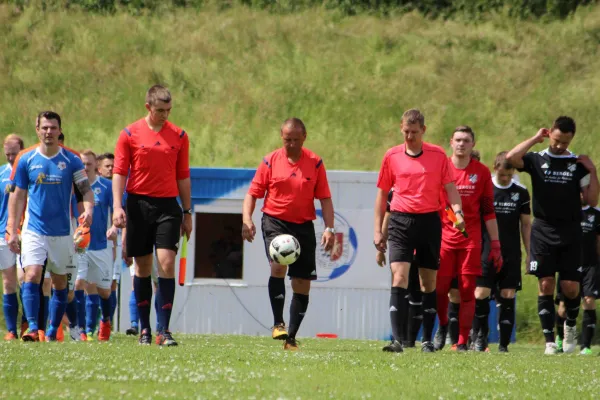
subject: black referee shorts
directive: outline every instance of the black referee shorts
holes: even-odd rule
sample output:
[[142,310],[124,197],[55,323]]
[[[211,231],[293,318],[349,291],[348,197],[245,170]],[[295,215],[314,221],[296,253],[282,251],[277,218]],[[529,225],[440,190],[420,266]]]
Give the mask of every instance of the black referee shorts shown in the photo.
[[440,251],[442,230],[440,217],[437,212],[422,214],[414,214],[398,212],[392,212],[390,217],[388,229],[389,254],[390,262],[409,262],[419,268],[425,268],[435,270],[439,270]]
[[182,209],[177,202],[176,198],[156,198],[142,195],[128,194],[126,205],[127,222],[126,227],[126,252],[129,257],[139,257],[153,254],[154,248],[161,249],[168,249],[177,252],[180,238],[180,232],[183,215]]
[[527,268],[528,273],[534,275],[540,279],[546,277],[554,277],[558,272],[562,280],[579,282],[581,280],[580,259],[580,246],[581,230],[579,222],[567,224],[558,227],[536,217],[532,225],[530,244],[530,264]]
[[317,280],[316,259],[316,236],[313,222],[309,221],[299,224],[284,221],[266,214],[263,215],[261,223],[263,236],[267,258],[272,261],[269,252],[269,247],[272,240],[277,236],[284,234],[288,234],[294,236],[298,241],[300,245],[300,256],[296,261],[288,266],[288,276],[291,278],[297,278],[309,280]]
[[521,274],[521,260],[515,260],[505,259],[501,270],[498,274],[493,264],[494,263],[486,261],[482,262],[482,275],[477,278],[477,287],[491,288],[494,294],[494,290],[511,289],[521,290],[522,285]]

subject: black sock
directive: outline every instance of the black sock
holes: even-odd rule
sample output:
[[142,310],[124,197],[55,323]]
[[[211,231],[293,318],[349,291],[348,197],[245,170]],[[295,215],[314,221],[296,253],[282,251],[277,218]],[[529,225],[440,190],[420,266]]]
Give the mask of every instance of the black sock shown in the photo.
[[392,287],[390,297],[390,316],[393,338],[400,342],[406,340],[407,311],[408,305],[408,290],[400,287]]
[[564,296],[564,301],[566,312],[566,325],[570,327],[576,326],[576,321],[579,314],[579,311],[581,299],[580,296],[577,296],[573,299],[567,298],[569,297]]
[[289,337],[294,339],[298,331],[307,309],[309,301],[309,296],[303,294],[293,293],[290,309],[290,314]]
[[175,290],[175,286],[176,286],[174,278],[162,278],[158,277],[158,291],[161,295],[161,303],[159,304],[160,310],[160,315],[157,315],[157,319],[160,321],[159,324],[161,329],[165,331],[169,331],[169,327],[173,304],[174,300]]
[[499,322],[500,338],[499,342],[500,346],[506,347],[509,345],[513,330],[515,321],[515,298],[505,298],[499,297],[498,300],[500,304]]
[[422,292],[418,291],[413,291],[409,294],[408,325],[408,336],[407,340],[410,342],[415,342],[423,321]]
[[448,316],[449,320],[449,332],[452,345],[453,344],[457,344],[459,335],[459,320],[458,320],[460,308],[460,303],[449,302]]
[[142,278],[143,277],[134,276],[134,288],[140,322],[140,331],[147,329],[149,334],[151,332],[150,321],[150,315],[152,296],[152,281],[150,276]]
[[423,331],[422,342],[431,342],[432,340],[433,330],[437,313],[437,294],[436,290],[429,293],[423,293],[422,298],[423,302],[422,309],[422,321]]
[[285,287],[284,278],[270,277],[268,284],[268,289],[271,306],[274,320],[274,325],[283,324],[284,322],[283,314],[285,301]]
[[545,337],[546,343],[554,342],[554,333],[553,329],[555,320],[555,308],[554,299],[552,295],[543,295],[538,297],[538,313],[540,320],[542,329]]
[[581,348],[591,348],[592,341],[594,336],[596,320],[597,321],[596,310],[584,310],[583,314],[582,329],[581,344]]
[[558,338],[563,339],[564,339],[564,328],[565,318],[561,317],[559,313],[556,313],[555,322],[556,320],[556,330]]
[[484,299],[476,299],[475,311],[472,328],[473,330],[473,337],[483,337],[487,342],[487,338],[489,333],[489,316],[490,312],[489,297]]

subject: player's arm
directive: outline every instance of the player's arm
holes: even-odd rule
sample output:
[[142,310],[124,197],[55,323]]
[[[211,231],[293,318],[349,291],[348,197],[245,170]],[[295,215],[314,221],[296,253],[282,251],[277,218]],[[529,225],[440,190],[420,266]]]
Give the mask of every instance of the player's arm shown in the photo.
[[595,166],[589,157],[584,155],[578,157],[577,162],[582,165],[586,169],[588,173],[580,181],[581,185],[581,189],[584,201],[588,205],[592,207],[596,207],[598,203],[599,194],[600,190],[600,184],[598,180],[597,171]]
[[526,140],[519,144],[507,153],[506,158],[515,168],[519,169],[523,169],[525,165],[523,158],[528,151],[536,144],[543,143],[545,137],[548,137],[549,133],[549,130],[545,128],[541,128],[534,136]]
[[321,239],[321,245],[326,252],[332,250],[335,244],[335,234],[329,229],[334,229],[334,208],[330,190],[326,173],[325,166],[322,160],[319,160],[316,165],[317,173],[317,178],[314,191],[314,198],[320,199],[322,214],[326,229],[323,233]]
[[[183,131],[181,138],[182,143],[178,154],[176,166],[176,173],[177,185],[183,210],[187,210],[191,209],[191,185],[189,161],[189,136]],[[182,226],[182,236],[184,233],[189,240],[192,229],[192,215],[186,213],[184,216]]]
[[261,162],[250,185],[248,192],[245,197],[242,208],[242,238],[250,242],[253,242],[256,232],[256,228],[253,222],[252,217],[256,204],[257,198],[263,198],[266,194],[271,174],[271,167],[266,158],[263,158],[263,162]]
[[457,217],[457,228],[464,228],[464,216],[462,210],[462,201],[459,193],[453,181],[444,185],[448,200],[450,204],[452,209]]
[[377,250],[381,252],[385,252],[387,247],[386,239],[383,234],[383,225],[384,217],[386,212],[387,198],[389,190],[383,189],[378,187],[377,190],[375,203],[374,208],[374,243]]
[[115,157],[114,161],[112,185],[113,195],[113,223],[118,227],[125,228],[126,219],[125,212],[123,208],[123,197],[125,190],[126,182],[131,163],[131,150],[129,140],[130,134],[126,129],[121,132],[116,144],[115,151]]
[[16,186],[13,192],[9,195],[8,210],[9,212],[7,226],[10,227],[10,232],[8,232],[11,238],[18,236],[18,231],[25,207],[25,203],[27,195],[27,190]]
[[530,239],[532,223],[530,214],[520,214],[520,227],[522,240],[525,250],[527,257],[529,256],[530,252]]

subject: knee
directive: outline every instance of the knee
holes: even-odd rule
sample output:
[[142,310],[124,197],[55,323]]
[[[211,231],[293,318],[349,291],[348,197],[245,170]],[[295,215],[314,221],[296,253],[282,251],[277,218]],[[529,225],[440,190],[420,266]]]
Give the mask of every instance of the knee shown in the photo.
[[583,298],[583,308],[586,310],[595,310],[596,308],[595,301],[597,300],[593,297],[587,296]]
[[311,281],[306,279],[296,278],[292,278],[292,289],[294,293],[302,294],[304,295],[308,295],[310,291],[310,287]]
[[408,288],[408,275],[400,271],[397,271],[393,273],[392,281],[392,285],[393,287],[397,287]]
[[579,283],[575,282],[563,282],[561,285],[562,292],[564,296],[570,299],[573,299],[579,296]]
[[552,295],[554,294],[555,286],[555,280],[552,278],[543,278],[541,279],[540,279],[538,284],[539,288],[539,294],[542,295],[549,296],[547,295]]
[[450,301],[451,302],[456,304],[461,302],[462,294],[463,293],[460,293],[458,289],[450,289],[448,296]]
[[73,301],[74,299],[74,293],[73,291],[69,291],[68,293],[67,300],[69,303]]
[[489,288],[481,287],[477,287],[475,290],[475,299],[478,300],[483,300],[487,299],[490,295],[491,294],[491,290]]
[[423,268],[419,270],[420,282],[420,288],[423,293],[428,293],[432,292],[436,290],[437,280],[437,275],[436,271]]
[[287,272],[287,267],[276,263],[275,262],[271,262],[271,276],[277,278],[285,278],[286,270]]
[[86,282],[82,279],[77,279],[75,283],[75,290],[84,290],[86,285]]
[[516,295],[516,290],[514,289],[502,289],[500,294],[502,298],[507,299],[514,299]]

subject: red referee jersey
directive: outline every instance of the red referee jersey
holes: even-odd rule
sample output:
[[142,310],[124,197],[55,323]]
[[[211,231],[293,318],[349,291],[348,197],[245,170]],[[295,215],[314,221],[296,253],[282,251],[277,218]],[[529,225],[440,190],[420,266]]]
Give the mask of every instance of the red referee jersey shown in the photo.
[[190,177],[189,158],[189,137],[184,131],[168,121],[163,126],[159,132],[155,132],[150,128],[144,119],[140,119],[123,130],[118,139],[115,151],[114,173],[125,176],[129,175],[126,188],[127,193],[150,196],[160,198],[175,197],[179,195],[177,181]]
[[316,213],[314,205],[314,199],[323,199],[331,197],[325,168],[322,159],[308,149],[303,148],[300,159],[295,163],[291,163],[288,159],[284,149],[277,150],[263,158],[263,162],[259,165],[249,189],[248,193],[255,198],[265,198],[262,212],[282,220],[293,223],[302,223],[316,219]]
[[[472,159],[465,169],[457,169],[450,159],[449,163],[455,178],[455,182],[461,198],[466,230],[469,237],[465,238],[460,231],[456,229],[443,210],[441,211],[442,219],[442,247],[453,249],[482,248],[481,216],[486,221],[495,218],[493,185],[489,169],[479,161]],[[449,203],[446,192],[442,190],[441,195],[444,209]]]
[[394,192],[390,207],[391,211],[418,214],[437,212],[440,208],[440,191],[445,185],[454,181],[447,156],[441,147],[427,143],[423,143],[422,152],[419,156],[412,156],[407,154],[405,144],[393,147],[387,151],[384,157],[378,178],[377,187],[383,190],[386,194],[393,188]]

